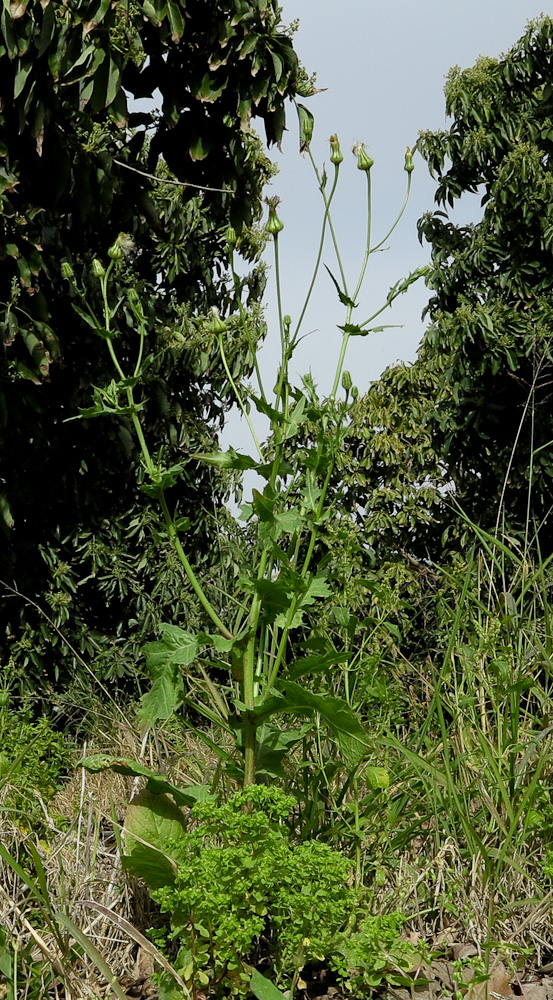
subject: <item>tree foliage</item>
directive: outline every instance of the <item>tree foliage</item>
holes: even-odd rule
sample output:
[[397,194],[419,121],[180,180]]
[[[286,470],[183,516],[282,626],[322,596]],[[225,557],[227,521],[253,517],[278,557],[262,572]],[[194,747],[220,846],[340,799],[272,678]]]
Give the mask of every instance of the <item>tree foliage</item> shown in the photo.
[[[529,511],[541,529],[541,542],[550,550],[553,539],[546,523],[552,502],[553,460],[552,376],[553,284],[553,19],[544,17],[530,23],[524,36],[500,59],[482,58],[469,70],[452,69],[446,83],[446,110],[452,121],[446,131],[421,133],[417,146],[437,181],[436,210],[419,220],[420,238],[431,244],[432,270],[426,281],[432,293],[426,312],[430,319],[415,365],[391,368],[360,403],[352,435],[352,452],[367,483],[367,526],[378,549],[440,558],[446,525],[450,538],[463,532],[442,488],[449,484],[469,517],[493,529],[500,512],[510,530],[523,529]],[[480,222],[459,225],[450,214],[467,193],[478,193],[483,210]]]
[[[89,265],[117,242],[118,266],[113,291],[120,298],[133,288],[142,301],[149,329],[149,361],[144,428],[152,452],[170,458],[209,447],[229,405],[228,384],[210,327],[210,308],[231,312],[237,291],[226,272],[228,225],[237,232],[238,249],[253,268],[242,280],[248,302],[247,335],[229,330],[227,353],[234,378],[249,372],[256,344],[264,329],[258,304],[264,281],[259,256],[262,241],[256,230],[264,185],[273,171],[249,122],[262,118],[269,142],[279,142],[285,125],[284,99],[310,90],[274,0],[218,0],[205,18],[205,5],[193,0],[47,3],[5,3],[0,19],[0,74],[5,98],[0,115],[0,288],[3,352],[0,368],[1,523],[6,539],[0,559],[0,576],[49,607],[57,624],[74,617],[76,644],[89,651],[130,630],[139,618],[156,618],[156,605],[172,604],[180,592],[168,561],[166,540],[155,535],[144,505],[134,499],[139,459],[124,422],[71,420],[90,400],[90,386],[103,393],[113,377],[91,328],[77,317],[61,271],[66,260],[98,298]],[[209,544],[209,519],[216,505],[210,473],[191,461],[173,497],[190,511],[196,556],[209,564],[215,556]],[[8,638],[25,662],[41,667],[53,634],[49,626],[21,634],[13,601],[3,616]],[[129,308],[119,334],[121,358],[130,359],[137,347]],[[151,98],[147,110],[137,109],[136,99]],[[144,539],[153,563],[144,563]]]

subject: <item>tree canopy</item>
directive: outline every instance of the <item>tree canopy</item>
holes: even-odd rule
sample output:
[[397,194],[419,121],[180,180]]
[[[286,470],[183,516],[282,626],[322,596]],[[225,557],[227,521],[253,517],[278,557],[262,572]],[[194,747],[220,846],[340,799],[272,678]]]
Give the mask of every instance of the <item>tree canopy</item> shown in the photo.
[[[144,538],[154,565],[168,567],[163,539],[154,537],[145,506],[135,501],[135,481],[140,462],[124,426],[115,420],[70,420],[90,403],[91,386],[102,392],[114,377],[85,318],[77,316],[62,268],[70,266],[94,298],[100,294],[90,269],[94,258],[104,259],[113,245],[120,257],[113,295],[125,297],[131,288],[139,295],[149,326],[149,361],[144,428],[152,451],[180,460],[214,435],[229,404],[228,383],[210,328],[210,309],[231,313],[236,292],[227,272],[227,227],[232,227],[250,271],[241,279],[249,298],[249,337],[228,335],[227,353],[234,378],[247,372],[264,327],[258,305],[264,281],[259,258],[262,240],[255,227],[261,212],[263,189],[273,170],[250,123],[262,119],[269,143],[278,142],[285,126],[285,100],[310,89],[274,0],[217,0],[205,17],[205,5],[194,0],[48,3],[33,1],[4,5],[0,20],[0,72],[4,99],[0,113],[0,291],[3,351],[0,372],[1,523],[6,538],[0,558],[0,577],[51,610],[56,623],[74,619],[78,646],[88,649],[132,630],[131,621],[156,616],[156,606],[175,599],[176,578],[156,595],[143,563]],[[186,501],[192,520],[192,546],[198,559],[210,562],[209,517],[216,505],[211,475],[190,462],[175,492],[174,503]],[[19,630],[13,601],[3,612],[12,649],[40,668],[52,638],[52,628],[42,625],[44,644]],[[135,352],[132,310],[126,307],[124,328],[118,331],[124,360]],[[146,111],[135,101],[151,97]]]
[[[511,531],[523,530],[528,514],[540,532],[541,544],[550,552],[553,538],[547,519],[553,502],[552,332],[553,328],[553,20],[544,16],[528,25],[525,35],[500,59],[482,58],[469,70],[452,69],[445,86],[446,111],[452,122],[443,132],[421,132],[417,146],[437,181],[436,209],[419,220],[420,238],[430,244],[433,267],[426,281],[432,293],[426,312],[430,321],[414,365],[391,368],[360,403],[352,434],[352,455],[363,467],[359,504],[365,502],[364,522],[374,545],[382,552],[407,551],[418,556],[440,558],[446,527],[450,539],[461,530],[447,498],[453,493],[471,519],[493,530],[498,515]],[[456,224],[453,209],[467,192],[481,197],[482,218],[474,224]]]

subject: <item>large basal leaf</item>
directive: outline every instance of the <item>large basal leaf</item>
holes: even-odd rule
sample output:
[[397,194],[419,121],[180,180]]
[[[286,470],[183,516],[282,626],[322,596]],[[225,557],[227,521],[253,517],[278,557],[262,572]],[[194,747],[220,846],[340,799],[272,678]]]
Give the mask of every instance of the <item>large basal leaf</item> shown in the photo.
[[176,861],[170,856],[175,843],[186,832],[186,824],[182,812],[167,795],[153,795],[145,789],[131,803],[127,812],[123,834],[125,851],[123,859],[124,867],[134,875],[143,879],[150,888],[158,888],[171,884],[174,880],[177,868]]
[[168,794],[172,796],[178,806],[192,807],[196,802],[212,798],[207,786],[203,785],[176,786],[143,764],[120,757],[115,757],[105,754],[95,754],[80,761],[79,765],[91,773],[98,773],[108,769],[125,776],[136,777],[145,777],[147,781],[147,790],[153,794]]

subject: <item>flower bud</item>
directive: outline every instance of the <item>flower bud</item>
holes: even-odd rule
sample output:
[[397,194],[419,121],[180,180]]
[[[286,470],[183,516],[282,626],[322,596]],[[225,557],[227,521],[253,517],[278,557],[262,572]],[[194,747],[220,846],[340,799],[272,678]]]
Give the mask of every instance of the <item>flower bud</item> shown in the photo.
[[105,276],[105,269],[103,265],[99,259],[95,258],[92,262],[92,273],[96,278],[101,279]]
[[119,261],[126,257],[130,256],[136,248],[135,244],[131,237],[128,234],[121,232],[113,244],[108,251],[108,254],[112,260]]
[[74,271],[72,265],[67,261],[62,261],[61,266],[61,273],[62,277],[66,280],[70,280],[74,278]]
[[341,381],[342,387],[346,392],[352,389],[352,380],[350,372],[346,370],[343,372]]
[[354,400],[358,398],[359,392],[359,390],[357,386],[352,386],[351,390],[351,394]]
[[237,235],[234,227],[228,225],[226,232],[226,241],[229,247],[234,247],[237,242]]
[[404,168],[406,172],[411,173],[414,169],[414,165],[412,153],[411,148],[407,146],[405,157],[405,161]]
[[108,255],[111,259],[115,261],[119,261],[124,258],[124,254],[122,249],[120,245],[116,242],[108,249]]
[[5,689],[0,690],[0,708],[3,708],[9,706],[10,696],[9,691]]
[[269,208],[269,218],[266,224],[266,231],[275,237],[284,227],[284,225],[278,217],[276,211],[277,207],[281,200],[276,196],[266,199],[266,202]]
[[217,335],[226,332],[226,322],[220,317],[218,309],[214,306],[210,308],[211,317],[207,328],[209,332]]
[[353,150],[354,155],[357,157],[357,165],[358,169],[368,172],[374,164],[374,160],[369,155],[366,151],[364,143],[359,142],[354,145]]
[[339,140],[336,134],[331,135],[329,140],[331,148],[331,152],[330,159],[333,164],[337,165],[341,163],[344,158],[340,148]]

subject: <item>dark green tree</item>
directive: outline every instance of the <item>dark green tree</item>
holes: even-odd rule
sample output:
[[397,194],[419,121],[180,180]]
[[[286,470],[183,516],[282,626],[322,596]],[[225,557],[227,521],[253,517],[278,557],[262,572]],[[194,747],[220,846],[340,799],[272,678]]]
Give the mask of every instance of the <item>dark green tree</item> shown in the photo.
[[[553,19],[544,17],[530,23],[525,34],[503,58],[480,58],[472,69],[450,71],[445,90],[450,127],[441,132],[422,132],[417,145],[437,183],[437,211],[427,213],[419,222],[420,238],[430,244],[433,268],[426,281],[432,293],[426,312],[430,320],[415,364],[391,368],[360,403],[352,432],[352,458],[361,465],[361,491],[357,494],[370,540],[382,558],[410,556],[440,560],[448,545],[458,546],[464,527],[449,500],[453,493],[470,518],[492,531],[498,521],[512,531],[523,530],[529,514],[547,552],[553,548],[553,534],[549,517],[553,501]],[[479,222],[457,225],[453,210],[466,193],[479,194],[483,211]],[[345,475],[353,485],[356,466]],[[449,484],[450,492],[437,489]]]
[[[264,273],[258,259],[263,240],[254,226],[260,217],[263,187],[273,171],[249,122],[261,117],[269,143],[280,141],[285,123],[284,99],[310,91],[274,0],[217,0],[208,8],[197,0],[29,2],[5,4],[0,19],[0,270],[2,357],[0,363],[0,509],[3,533],[0,549],[0,577],[48,610],[80,650],[106,661],[102,673],[124,672],[137,653],[132,636],[149,631],[177,602],[195,612],[166,538],[157,529],[146,499],[135,500],[139,460],[121,419],[69,420],[90,403],[92,386],[104,390],[114,375],[94,333],[78,315],[62,270],[66,261],[93,298],[100,293],[90,268],[95,257],[103,260],[120,235],[114,297],[137,291],[149,325],[149,361],[142,422],[150,449],[169,465],[212,442],[232,399],[210,326],[210,309],[232,313],[237,293],[227,271],[229,225],[236,234],[237,249],[253,269],[242,279],[249,292],[248,338],[229,335],[227,349],[233,377],[247,376],[263,326],[259,305]],[[26,609],[27,626],[21,626],[21,601],[4,599],[0,605],[2,659],[11,654],[26,671],[56,676],[69,661],[51,628]],[[190,460],[173,491],[172,503],[191,518],[189,552],[206,569],[226,556],[211,545],[211,528],[222,494],[207,471]],[[132,310],[125,309],[118,354],[129,363],[136,349]],[[148,110],[137,110],[136,99],[151,98]]]

